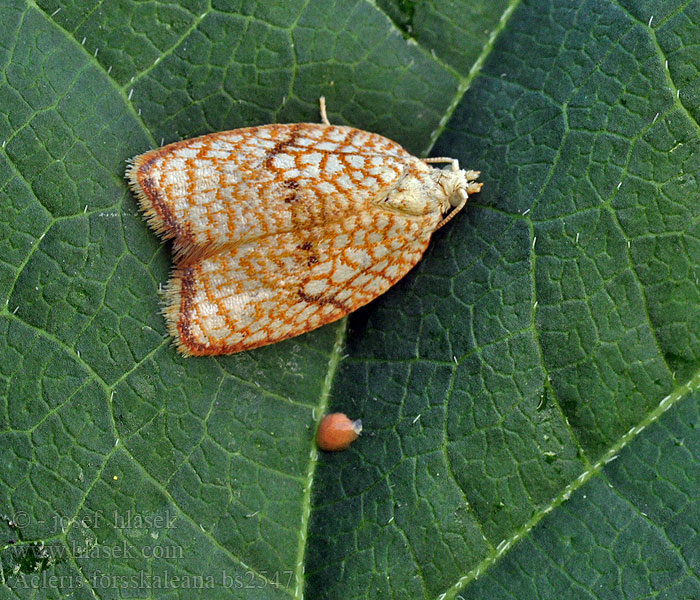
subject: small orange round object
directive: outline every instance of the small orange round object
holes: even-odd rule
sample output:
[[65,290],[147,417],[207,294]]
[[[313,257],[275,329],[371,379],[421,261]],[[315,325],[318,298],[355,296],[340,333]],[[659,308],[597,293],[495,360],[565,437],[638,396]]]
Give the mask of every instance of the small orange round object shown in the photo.
[[343,413],[333,413],[325,416],[320,423],[317,433],[316,440],[318,445],[322,450],[331,451],[338,451],[347,449],[353,441],[358,438],[362,430],[362,424],[361,420],[351,420]]

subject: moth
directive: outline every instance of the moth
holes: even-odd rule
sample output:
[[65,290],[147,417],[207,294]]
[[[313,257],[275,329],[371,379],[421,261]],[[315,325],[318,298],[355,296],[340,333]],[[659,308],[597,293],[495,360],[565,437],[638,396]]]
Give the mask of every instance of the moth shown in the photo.
[[[450,220],[481,187],[476,171],[460,169],[457,159],[441,158],[419,159],[386,137],[349,127],[330,125],[321,98],[321,123],[275,124],[224,131],[173,143],[135,157],[125,172],[150,227],[164,240],[173,240],[174,270],[165,290],[163,314],[178,350],[186,355],[215,355],[236,353],[295,336],[341,318],[385,292],[420,260],[434,231]],[[447,168],[432,167],[433,163],[447,163]]]

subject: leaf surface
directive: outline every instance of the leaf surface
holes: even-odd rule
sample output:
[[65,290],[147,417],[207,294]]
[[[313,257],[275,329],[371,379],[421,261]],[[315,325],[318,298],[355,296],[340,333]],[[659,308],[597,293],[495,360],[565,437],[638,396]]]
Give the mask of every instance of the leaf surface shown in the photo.
[[[0,571],[3,597],[340,598],[679,598],[700,596],[696,532],[700,522],[696,485],[700,469],[699,367],[698,96],[700,2],[484,2],[399,0],[214,2],[2,2],[0,40],[0,447],[5,466],[0,472]],[[184,360],[169,345],[157,296],[170,271],[169,250],[147,229],[124,182],[125,160],[154,146],[212,131],[273,122],[318,121],[318,96],[326,96],[331,121],[382,133],[414,152],[457,157],[463,166],[482,170],[483,190],[456,219],[436,234],[421,264],[386,294],[341,322],[282,343],[230,357]],[[316,423],[328,409],[363,418],[365,432],[347,453],[319,454],[312,443]]]

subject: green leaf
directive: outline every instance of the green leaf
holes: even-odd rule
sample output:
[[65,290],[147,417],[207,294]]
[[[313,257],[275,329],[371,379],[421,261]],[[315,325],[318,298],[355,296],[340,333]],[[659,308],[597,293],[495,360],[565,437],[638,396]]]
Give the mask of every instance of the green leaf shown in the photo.
[[[700,555],[694,535],[700,526],[700,324],[699,137],[700,1],[474,2],[459,0],[252,0],[174,3],[0,0],[0,457],[0,598],[329,598],[692,598],[700,596]],[[230,357],[184,359],[172,349],[159,309],[159,286],[169,278],[170,251],[148,230],[124,181],[125,160],[154,146],[208,132],[270,122],[318,121],[318,96],[326,96],[331,121],[382,133],[417,153],[451,156],[482,172],[483,191],[434,238],[422,262],[389,292],[343,321],[288,341]],[[364,434],[346,453],[320,454],[312,441],[317,421],[328,410],[363,418]]]

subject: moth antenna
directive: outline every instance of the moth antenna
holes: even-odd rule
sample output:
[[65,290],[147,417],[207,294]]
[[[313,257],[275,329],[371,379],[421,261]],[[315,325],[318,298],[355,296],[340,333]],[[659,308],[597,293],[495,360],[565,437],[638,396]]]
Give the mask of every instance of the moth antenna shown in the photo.
[[325,97],[321,96],[319,98],[320,110],[321,120],[324,125],[331,126],[330,122],[327,117]]
[[448,157],[434,157],[432,158],[426,158],[421,160],[426,163],[451,163],[452,171],[459,171],[459,161],[456,159]]

